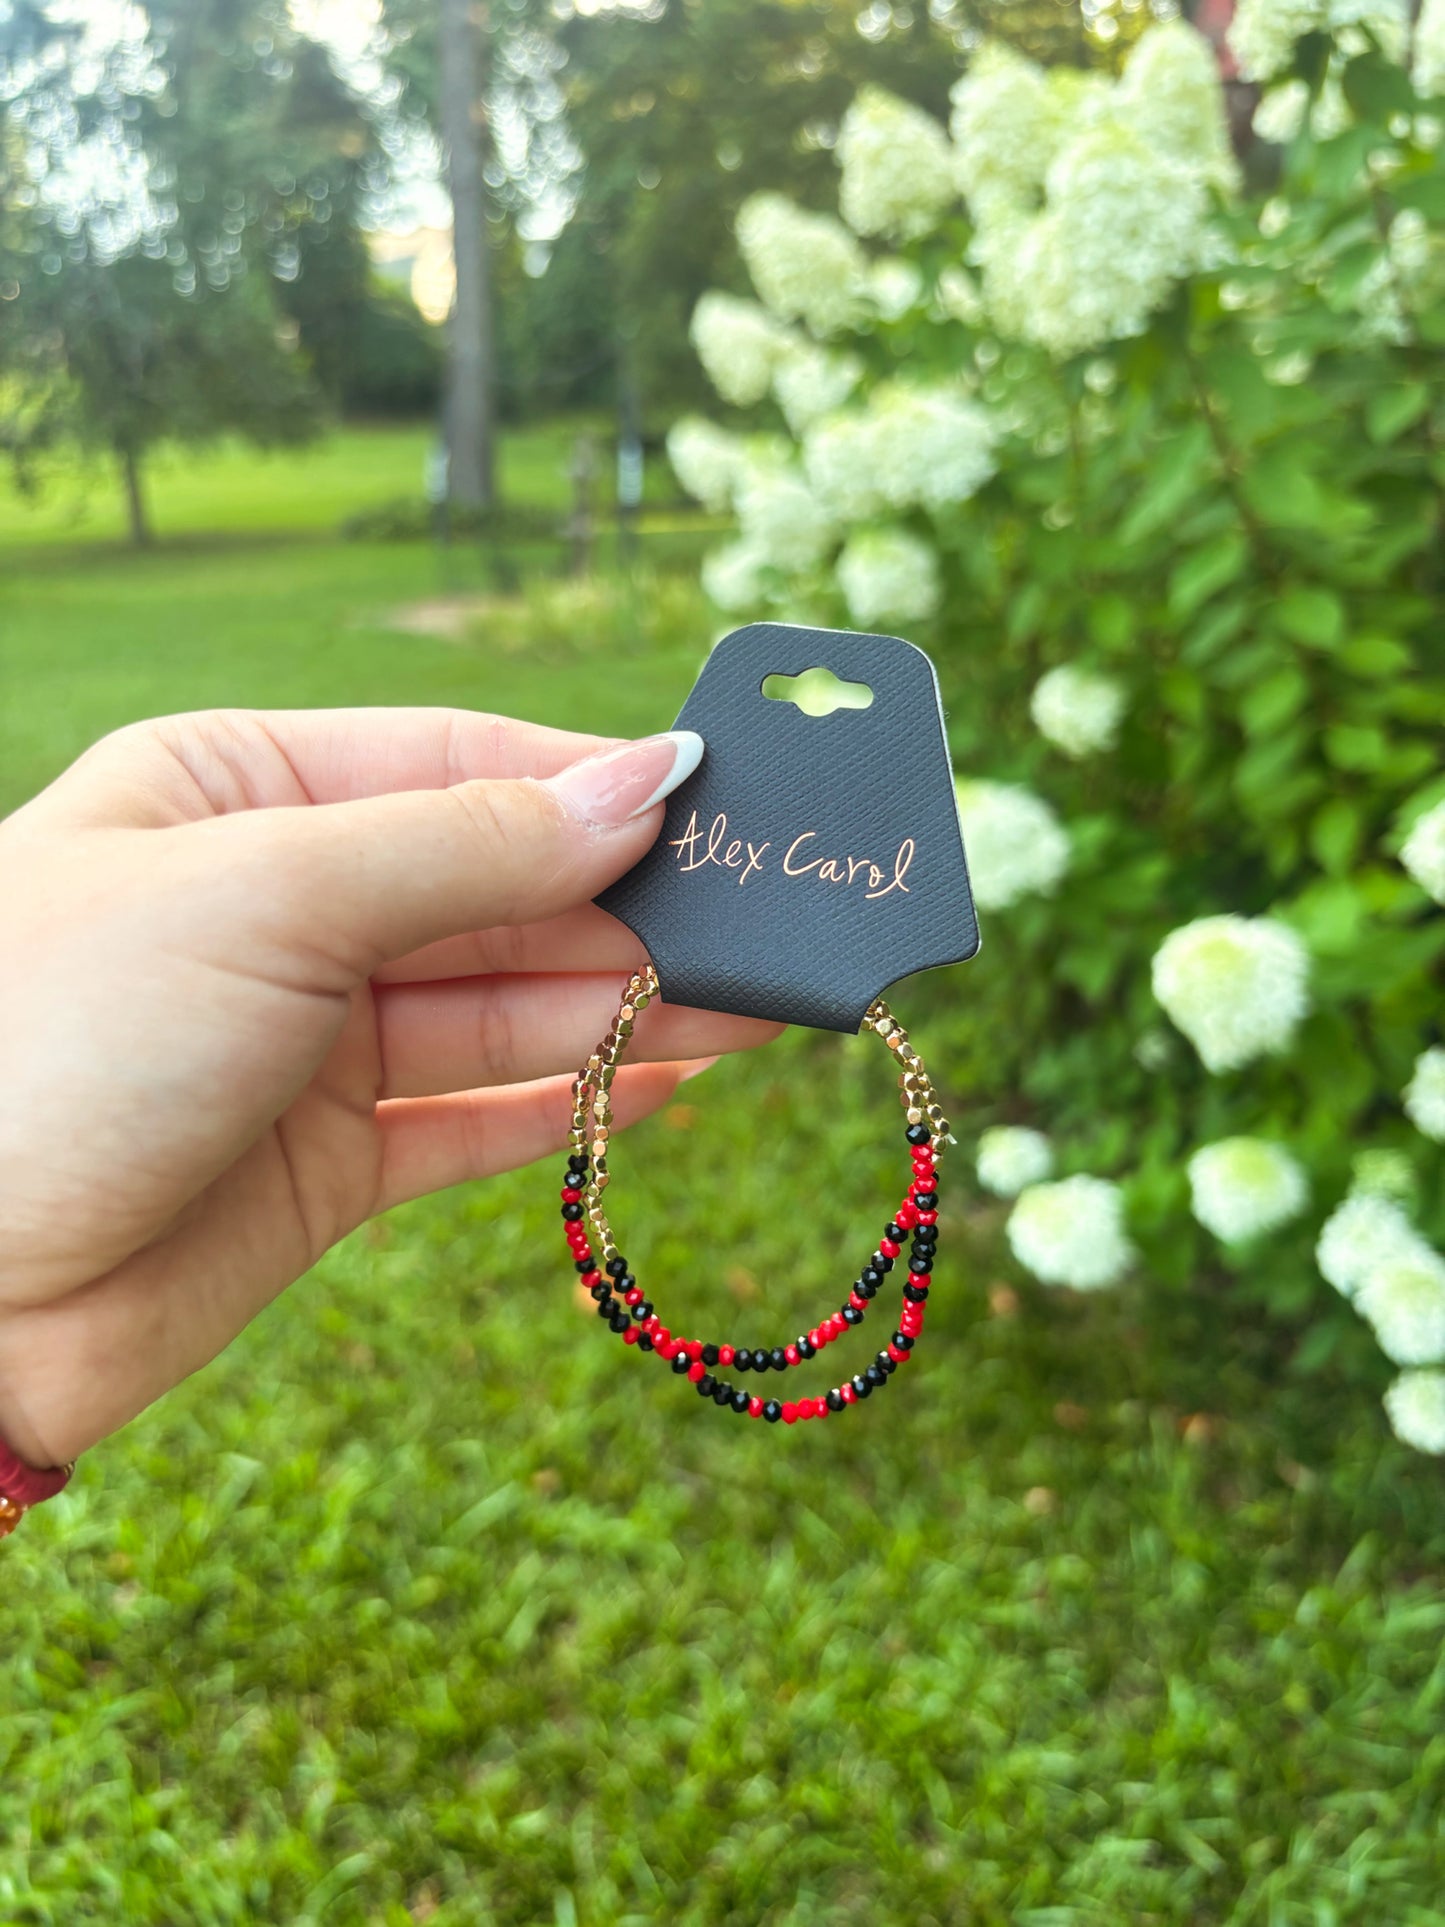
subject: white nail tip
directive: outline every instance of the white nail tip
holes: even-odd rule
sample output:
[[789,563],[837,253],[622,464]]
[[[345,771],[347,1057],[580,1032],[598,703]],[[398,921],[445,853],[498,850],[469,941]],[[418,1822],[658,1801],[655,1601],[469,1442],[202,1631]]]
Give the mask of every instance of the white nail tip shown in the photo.
[[637,806],[634,815],[641,815],[668,796],[697,769],[701,761],[705,747],[702,737],[692,730],[665,732],[666,739],[673,745],[674,760],[671,768],[645,802]]

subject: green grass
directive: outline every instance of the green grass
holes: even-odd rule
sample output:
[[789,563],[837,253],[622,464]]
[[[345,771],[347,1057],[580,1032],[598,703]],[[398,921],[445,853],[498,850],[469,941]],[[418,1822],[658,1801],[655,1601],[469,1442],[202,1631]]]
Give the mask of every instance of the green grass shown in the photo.
[[[996,1215],[954,1205],[926,1356],[868,1409],[824,1426],[763,1430],[715,1413],[581,1316],[558,1253],[552,1165],[409,1207],[347,1241],[210,1369],[89,1457],[73,1487],[0,1549],[0,1923],[297,1923],[453,1927],[732,1927],[1122,1926],[1432,1927],[1445,1921],[1445,1549],[1439,1469],[1392,1446],[1372,1396],[1273,1380],[1225,1301],[1199,1293],[1170,1318],[1140,1314],[1147,1283],[1081,1301],[1020,1284],[1000,1296]],[[202,521],[181,548],[149,557],[38,541],[17,552],[0,590],[4,800],[14,803],[99,730],[146,711],[215,702],[455,701],[634,731],[669,721],[711,632],[687,583],[650,573],[635,587],[530,583],[508,595],[486,551],[203,540]],[[620,1150],[629,1251],[683,1323],[787,1334],[836,1291],[889,1196],[888,1076],[862,1043],[794,1036],[754,1059],[721,1065]],[[426,641],[389,626],[388,611],[456,587],[492,600],[463,642]],[[967,980],[947,978],[916,999],[924,1045]],[[237,468],[234,527],[260,508]]]

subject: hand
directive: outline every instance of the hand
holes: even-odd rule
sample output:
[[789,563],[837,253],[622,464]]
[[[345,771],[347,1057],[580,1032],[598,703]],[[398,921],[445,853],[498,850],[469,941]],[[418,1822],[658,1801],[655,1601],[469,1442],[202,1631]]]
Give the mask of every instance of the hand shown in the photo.
[[[702,744],[688,733],[622,745],[461,711],[358,711],[269,714],[214,712],[137,725],[106,739],[0,829],[0,1010],[0,1438],[36,1467],[68,1461],[216,1354],[267,1303],[355,1225],[398,1201],[525,1163],[565,1143],[572,1074],[610,1022],[623,978],[644,959],[640,944],[589,900],[642,856],[661,826],[660,799],[695,766]],[[665,1103],[690,1060],[765,1040],[774,1026],[661,1006],[638,1031],[639,1061],[614,1086],[621,1123]]]

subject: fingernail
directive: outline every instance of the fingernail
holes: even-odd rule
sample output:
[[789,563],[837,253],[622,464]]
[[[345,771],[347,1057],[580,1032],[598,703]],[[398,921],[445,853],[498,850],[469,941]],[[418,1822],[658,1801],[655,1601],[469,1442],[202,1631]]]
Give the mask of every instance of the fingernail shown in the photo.
[[588,757],[547,780],[547,784],[572,813],[598,827],[616,828],[637,818],[668,795],[698,767],[705,747],[702,738],[693,731],[674,731],[630,742]]
[[701,1074],[719,1061],[719,1057],[715,1055],[704,1059],[692,1061],[679,1074],[679,1083],[688,1081]]

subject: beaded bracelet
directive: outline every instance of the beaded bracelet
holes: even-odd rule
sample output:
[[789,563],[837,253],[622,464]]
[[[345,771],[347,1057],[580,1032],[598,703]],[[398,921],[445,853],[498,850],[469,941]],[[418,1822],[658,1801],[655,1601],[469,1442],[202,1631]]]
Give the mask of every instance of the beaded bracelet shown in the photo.
[[4,1443],[0,1440],[0,1540],[12,1533],[27,1510],[57,1494],[69,1481],[74,1469],[73,1464],[42,1470],[30,1467],[16,1457]]
[[[561,1191],[561,1216],[575,1268],[596,1302],[598,1314],[625,1344],[668,1361],[674,1374],[688,1378],[701,1396],[740,1415],[788,1424],[844,1411],[881,1389],[911,1354],[922,1333],[938,1237],[937,1159],[950,1138],[948,1125],[918,1052],[881,998],[869,1006],[862,1028],[878,1033],[900,1065],[899,1084],[913,1166],[907,1192],[843,1305],[790,1343],[771,1347],[741,1347],[678,1336],[666,1327],[619,1252],[601,1200],[609,1180],[607,1156],[611,1124],[610,1087],[639,1015],[659,992],[652,965],[630,977],[614,1023],[574,1080],[570,1153]],[[760,1396],[714,1373],[714,1366],[743,1373],[781,1372],[802,1364],[863,1320],[902,1252],[905,1238],[911,1240],[898,1327],[867,1368],[820,1396],[786,1401]]]

